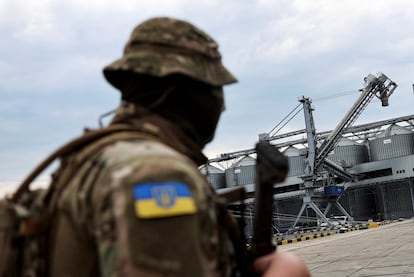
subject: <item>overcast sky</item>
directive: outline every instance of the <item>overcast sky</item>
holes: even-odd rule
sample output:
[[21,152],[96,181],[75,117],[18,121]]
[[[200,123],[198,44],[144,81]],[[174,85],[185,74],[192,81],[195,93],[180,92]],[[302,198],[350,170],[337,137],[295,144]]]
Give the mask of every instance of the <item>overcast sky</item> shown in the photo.
[[[75,0],[69,1],[47,0],[0,0],[0,150],[0,186],[17,182],[24,178],[34,166],[61,144],[81,133],[84,127],[98,127],[98,116],[116,107],[120,94],[103,79],[102,68],[120,56],[124,45],[135,25],[152,16],[171,16],[188,20],[207,32],[219,42],[224,64],[239,78],[239,83],[225,88],[227,109],[223,115],[218,128],[215,141],[205,149],[210,158],[222,153],[251,148],[257,140],[258,134],[269,131],[298,104],[298,97],[303,95],[314,99],[316,131],[332,130],[358,97],[357,90],[363,87],[363,78],[370,73],[384,72],[399,85],[391,99],[389,108],[382,108],[379,101],[373,101],[355,123],[364,123],[412,114],[414,101],[412,85],[414,81],[414,2],[410,0],[337,1],[329,0],[259,0],[255,1],[183,0],[158,1],[130,0]],[[299,114],[299,118],[288,125],[286,131],[304,128],[303,115]],[[335,96],[325,101],[317,99]]]

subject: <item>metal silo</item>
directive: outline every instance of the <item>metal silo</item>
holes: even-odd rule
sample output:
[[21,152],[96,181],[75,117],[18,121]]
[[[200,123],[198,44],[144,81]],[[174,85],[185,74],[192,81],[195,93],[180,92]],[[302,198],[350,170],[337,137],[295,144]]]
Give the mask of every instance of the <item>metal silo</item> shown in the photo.
[[289,166],[289,170],[287,176],[297,176],[302,175],[304,174],[305,166],[304,155],[300,154],[305,150],[301,149],[298,149],[294,147],[289,147],[283,151],[283,154],[287,157]]
[[351,167],[357,164],[368,162],[369,160],[368,150],[366,146],[346,139],[347,140],[341,140],[331,153],[329,153],[328,158],[333,161],[345,167]]
[[226,183],[227,187],[239,186],[240,185],[254,184],[255,180],[255,170],[256,160],[250,156],[246,156],[232,165],[231,167],[225,170],[225,175]]
[[391,136],[383,137],[378,138],[369,142],[371,161],[376,161],[394,158],[409,155],[414,154],[414,133],[408,133],[406,134],[396,134]]
[[206,175],[207,178],[209,182],[215,189],[219,189],[227,187],[226,186],[225,179],[225,175],[224,171],[218,168],[211,165],[207,165],[209,166],[201,166],[200,170],[202,174]]

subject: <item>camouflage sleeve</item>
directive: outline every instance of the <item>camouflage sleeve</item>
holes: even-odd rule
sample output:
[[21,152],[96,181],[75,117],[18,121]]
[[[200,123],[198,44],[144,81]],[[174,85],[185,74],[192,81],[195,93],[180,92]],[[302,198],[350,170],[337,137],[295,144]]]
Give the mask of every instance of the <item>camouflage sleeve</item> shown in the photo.
[[205,179],[202,177],[193,163],[167,147],[155,142],[144,142],[138,143],[122,142],[108,149],[103,155],[106,169],[94,192],[96,232],[102,275],[107,276],[220,276],[224,273],[218,273],[220,247],[216,213],[211,191],[207,188]]

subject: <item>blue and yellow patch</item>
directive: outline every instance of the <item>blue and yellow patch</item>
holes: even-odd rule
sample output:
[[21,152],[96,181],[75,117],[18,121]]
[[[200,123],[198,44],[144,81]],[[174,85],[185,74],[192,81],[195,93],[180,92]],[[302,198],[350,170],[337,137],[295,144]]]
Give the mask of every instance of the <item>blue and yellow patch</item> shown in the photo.
[[194,214],[196,211],[196,206],[190,190],[187,184],[176,182],[153,182],[151,183],[143,183],[135,185],[133,189],[133,192],[135,204],[135,214],[140,218],[154,218],[167,217],[190,214]]

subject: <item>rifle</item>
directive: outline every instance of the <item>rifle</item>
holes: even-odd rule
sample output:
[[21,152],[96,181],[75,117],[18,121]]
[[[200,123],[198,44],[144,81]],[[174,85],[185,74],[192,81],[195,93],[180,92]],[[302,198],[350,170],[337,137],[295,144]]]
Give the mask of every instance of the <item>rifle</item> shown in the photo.
[[250,254],[253,259],[260,257],[275,251],[276,247],[272,242],[273,195],[273,185],[284,181],[288,171],[288,162],[286,157],[267,141],[260,141],[256,146],[257,159],[256,168],[255,201],[254,211],[253,232]]
[[[239,219],[239,230],[231,230],[233,242],[238,266],[237,271],[233,273],[233,276],[254,276],[249,267],[255,259],[270,253],[276,250],[276,246],[272,242],[272,228],[273,206],[273,186],[277,183],[283,182],[288,171],[288,162],[285,156],[267,141],[260,141],[256,146],[257,159],[256,166],[255,194],[254,198],[255,200],[253,228],[253,237],[249,249],[246,249],[247,242],[244,233],[245,222],[244,213],[244,201],[246,194],[244,187],[239,187],[219,195],[227,199],[227,203],[240,201],[239,209],[242,216]],[[225,224],[228,226],[232,224]]]

